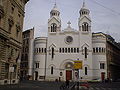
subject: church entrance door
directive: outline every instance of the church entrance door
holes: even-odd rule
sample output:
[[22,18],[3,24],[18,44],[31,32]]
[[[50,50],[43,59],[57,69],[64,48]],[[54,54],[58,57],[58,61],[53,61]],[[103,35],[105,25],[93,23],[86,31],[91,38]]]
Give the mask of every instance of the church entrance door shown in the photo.
[[66,70],[66,80],[72,80],[72,70]]

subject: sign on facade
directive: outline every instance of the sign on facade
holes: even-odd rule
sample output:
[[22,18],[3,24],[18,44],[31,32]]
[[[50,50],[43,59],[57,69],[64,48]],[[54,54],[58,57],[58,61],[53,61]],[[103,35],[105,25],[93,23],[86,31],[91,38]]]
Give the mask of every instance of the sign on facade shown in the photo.
[[78,60],[74,61],[74,69],[82,69],[82,62],[83,61]]

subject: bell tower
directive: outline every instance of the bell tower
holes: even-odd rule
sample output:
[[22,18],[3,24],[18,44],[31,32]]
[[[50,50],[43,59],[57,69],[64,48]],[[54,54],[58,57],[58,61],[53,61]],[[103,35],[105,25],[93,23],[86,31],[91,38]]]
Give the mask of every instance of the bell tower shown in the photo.
[[61,24],[60,13],[57,7],[56,3],[55,3],[53,8],[50,12],[50,19],[48,19],[48,33],[56,33],[61,30]]
[[78,23],[79,29],[82,33],[90,33],[91,31],[91,20],[89,15],[90,13],[89,9],[86,8],[85,2],[84,0],[83,5],[79,12],[80,15]]

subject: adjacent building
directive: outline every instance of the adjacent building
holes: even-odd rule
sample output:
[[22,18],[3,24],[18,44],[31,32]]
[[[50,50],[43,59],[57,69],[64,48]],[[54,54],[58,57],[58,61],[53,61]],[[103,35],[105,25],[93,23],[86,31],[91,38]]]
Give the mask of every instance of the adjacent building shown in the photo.
[[20,78],[23,79],[32,79],[33,74],[32,76],[33,64],[33,51],[34,53],[33,48],[34,44],[33,46],[34,42],[33,44],[34,38],[34,28],[31,29],[27,30],[23,32],[23,37],[22,41],[23,39],[22,48],[22,52],[21,57],[22,55],[21,59],[20,68]]
[[25,4],[30,0],[0,0],[0,84],[11,84],[9,83],[13,84],[18,82],[19,71],[20,67],[19,68],[20,60],[22,45],[22,30],[23,26],[24,12]]
[[[79,12],[80,15],[78,19],[78,30],[73,29],[70,25],[72,23],[68,22],[68,26],[63,31],[61,28],[61,23],[60,12],[55,4],[53,8],[50,13],[50,17],[48,20],[48,37],[39,37],[35,38],[34,43],[34,63],[33,61],[34,67],[33,66],[34,70],[33,69],[34,76],[34,80],[38,80],[41,81],[45,80],[49,81],[53,81],[57,79],[62,81],[69,80],[77,80],[78,78],[84,80],[94,80],[92,79],[104,80],[108,78],[111,79],[118,78],[119,76],[118,72],[120,69],[119,63],[120,49],[115,42],[112,37],[110,39],[110,36],[106,34],[102,33],[92,33],[91,26],[91,21],[92,21],[89,14],[90,14],[90,10],[85,6],[85,2],[84,2],[82,7]],[[75,61],[82,61],[82,67],[79,71],[74,68],[74,65]],[[118,75],[117,76],[117,77],[114,76]]]

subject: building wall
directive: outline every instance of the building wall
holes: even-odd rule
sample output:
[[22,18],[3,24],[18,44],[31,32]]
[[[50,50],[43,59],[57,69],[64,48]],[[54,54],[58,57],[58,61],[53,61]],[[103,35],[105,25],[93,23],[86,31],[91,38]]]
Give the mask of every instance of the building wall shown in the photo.
[[[25,0],[21,2],[19,0],[15,1],[17,0],[2,0],[2,3],[0,5],[0,12],[2,12],[2,14],[0,14],[0,53],[2,53],[0,57],[0,76],[1,76],[0,80],[0,84],[9,84],[10,82],[10,77],[12,78],[11,83],[17,83],[18,79],[18,73],[20,68],[19,67],[20,56],[22,44],[22,31],[23,23],[24,13],[24,9],[25,5],[28,0]],[[14,69],[14,74],[12,71],[10,74],[9,69],[11,67],[15,68]]]
[[47,38],[45,37],[39,37],[35,39],[34,44],[35,44],[34,49],[34,73],[33,71],[34,75],[34,80],[40,80],[40,81],[45,79],[46,71],[45,72],[46,68],[46,62],[47,56],[46,58],[46,53],[47,49],[46,51]]
[[21,66],[20,70],[21,74],[20,75],[21,79],[32,79],[33,65],[33,55],[34,51],[33,53],[34,49],[33,47],[34,45],[34,28],[30,29],[29,29],[23,32],[23,38],[22,51]]

